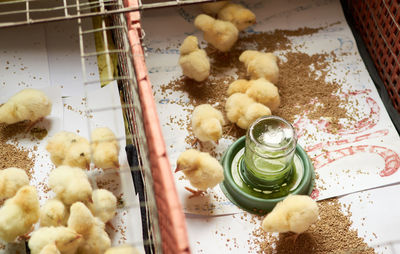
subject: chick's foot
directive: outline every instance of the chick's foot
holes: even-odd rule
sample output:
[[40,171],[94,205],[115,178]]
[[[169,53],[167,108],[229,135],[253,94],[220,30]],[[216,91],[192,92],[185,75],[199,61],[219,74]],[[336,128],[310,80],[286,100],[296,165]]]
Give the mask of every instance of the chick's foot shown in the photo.
[[207,193],[205,191],[197,190],[192,189],[188,187],[185,187],[186,190],[192,193],[193,194],[189,196],[189,199],[194,197],[203,196]]
[[23,235],[18,237],[17,239],[21,241],[29,241],[30,237],[30,235],[34,230],[34,226],[32,226],[31,229],[27,233]]
[[28,122],[28,123],[26,127],[25,132],[28,133],[36,124],[44,119],[43,117],[35,121]]
[[196,138],[192,141],[191,146],[192,147],[196,147],[199,142],[199,140],[200,139]]
[[285,239],[292,240],[293,244],[294,245],[295,245],[297,240],[300,235],[300,234],[295,233],[291,235],[285,237]]

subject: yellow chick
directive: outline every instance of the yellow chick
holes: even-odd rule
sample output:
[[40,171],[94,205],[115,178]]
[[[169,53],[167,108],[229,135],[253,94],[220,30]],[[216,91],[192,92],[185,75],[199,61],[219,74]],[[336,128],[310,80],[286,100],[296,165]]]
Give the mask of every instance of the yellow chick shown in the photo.
[[140,252],[135,248],[131,246],[127,245],[122,245],[124,246],[119,246],[108,249],[104,254],[140,254]]
[[218,12],[225,6],[230,2],[228,1],[219,1],[217,2],[209,3],[205,3],[201,5],[201,7],[202,11],[209,15],[213,16],[217,15]]
[[37,122],[49,115],[50,115],[52,107],[52,103],[48,97],[41,91],[33,89],[28,88],[21,91],[16,94],[9,99],[4,105],[0,106],[0,123],[12,124],[23,121],[30,121],[32,126]]
[[48,244],[41,250],[39,254],[60,254],[62,253],[58,250],[56,245],[54,244],[56,243],[52,243]]
[[195,19],[194,23],[196,27],[204,32],[204,39],[213,46],[220,51],[225,52],[229,51],[236,42],[238,38],[239,31],[233,24],[227,21],[218,20],[204,14],[199,14]]
[[86,202],[90,200],[92,193],[92,188],[90,184],[87,176],[82,169],[75,167],[64,166],[60,166],[51,172],[49,178],[49,186],[55,193],[57,198],[61,201],[66,205],[70,205],[74,203],[79,201]]
[[221,9],[218,13],[218,19],[231,22],[232,23],[236,26],[239,31],[243,31],[244,30],[248,27],[256,23],[256,17],[254,13],[240,4],[236,4],[230,3],[221,8]]
[[62,165],[67,165],[73,167],[78,167],[84,169],[89,169],[90,167],[91,155],[90,150],[90,146],[89,142],[85,138],[81,138],[76,142],[71,144],[66,154],[63,162]]
[[182,73],[187,77],[196,80],[198,83],[207,79],[210,73],[210,63],[208,58],[206,52],[198,47],[198,39],[194,36],[188,36],[183,42],[180,48],[180,54],[179,63],[182,69]]
[[259,78],[261,79],[246,81],[248,80],[237,80],[231,83],[227,91],[228,97],[234,93],[245,93],[257,102],[263,104],[268,107],[271,111],[275,111],[279,107],[280,103],[280,97],[278,92],[278,88],[275,85],[263,78]]
[[92,155],[93,161],[97,167],[104,169],[119,168],[119,144],[114,133],[108,128],[103,127],[101,128],[97,128],[93,130],[91,134],[92,144],[91,146],[92,150]]
[[83,239],[82,236],[71,229],[66,227],[42,227],[37,230],[33,232],[29,241],[28,244],[31,254],[40,254],[42,250],[50,244],[55,244],[60,253],[65,254],[74,254],[77,250]]
[[19,236],[26,234],[31,230],[33,225],[39,220],[39,203],[38,196],[37,192],[35,188],[31,186],[25,186],[20,188],[14,197],[8,199],[0,209],[0,238],[7,242],[11,242],[15,240]]
[[277,57],[272,53],[265,53],[252,50],[246,50],[240,55],[239,60],[244,63],[247,70],[248,75],[250,75],[251,79],[255,79],[264,78],[272,83],[277,84],[279,77],[279,68],[277,62]]
[[241,79],[237,79],[239,80],[236,80],[230,84],[227,90],[227,95],[229,96],[235,93],[246,93],[251,84],[248,80]]
[[264,219],[262,223],[262,227],[264,231],[269,232],[288,232],[290,231],[295,233],[300,234],[307,230],[311,225],[317,221],[318,217],[318,207],[316,202],[308,196],[302,195],[290,195],[282,201],[278,203],[275,207]]
[[48,142],[46,148],[50,154],[52,162],[57,166],[66,165],[73,167],[78,167],[84,169],[88,169],[90,166],[91,157],[90,150],[90,145],[88,140],[76,134],[71,132],[61,131],[53,136]]
[[217,141],[221,138],[222,134],[222,127],[225,123],[222,113],[216,109],[215,109],[209,104],[203,104],[196,107],[193,112],[192,119],[192,127],[194,134],[199,140],[203,142],[208,141]]
[[29,185],[29,179],[26,173],[23,169],[17,168],[9,168],[1,170],[0,171],[0,200],[10,198],[14,196],[20,188],[26,185]]
[[90,210],[81,202],[77,202],[71,206],[70,215],[68,222],[68,227],[72,229],[83,236],[85,242],[78,248],[78,253],[83,254],[101,254],[111,247],[111,241],[109,237],[105,231],[105,225],[99,218],[95,218],[92,214]]
[[57,166],[62,165],[63,161],[64,161],[65,155],[71,143],[74,143],[78,141],[79,137],[77,134],[70,132],[62,131],[57,133],[52,137],[50,138],[46,146],[47,151],[50,153],[52,162]]
[[72,229],[79,234],[83,235],[83,236],[87,235],[91,228],[94,224],[94,218],[90,210],[81,202],[76,202],[71,206],[70,211],[70,215],[68,221],[68,228]]
[[215,186],[219,183],[223,181],[224,177],[223,173],[223,169],[220,163],[213,157],[209,153],[203,152],[198,151],[193,149],[189,149],[179,155],[177,162],[177,168],[175,172],[182,171],[191,184],[193,186],[201,191],[205,191],[209,188],[213,188]]
[[92,203],[88,203],[88,206],[94,216],[97,217],[105,223],[111,220],[115,216],[117,205],[117,200],[113,193],[107,190],[103,189],[97,189],[93,191],[92,196]]
[[78,252],[78,253],[83,254],[102,254],[108,249],[111,247],[111,240],[105,230],[105,225],[100,219],[96,218],[95,217],[93,226],[90,230],[88,234],[84,236],[85,238],[85,242],[79,247]]
[[52,200],[48,200],[40,210],[40,225],[41,227],[58,226],[62,226],[66,225],[67,220],[68,216],[68,211],[64,204],[60,201],[56,199],[50,199]]
[[236,123],[239,127],[243,129],[247,129],[255,120],[262,116],[272,115],[270,109],[266,106],[262,104],[255,101],[246,94],[240,93],[235,93],[228,97],[226,102],[225,107],[227,113],[227,117],[231,122]]

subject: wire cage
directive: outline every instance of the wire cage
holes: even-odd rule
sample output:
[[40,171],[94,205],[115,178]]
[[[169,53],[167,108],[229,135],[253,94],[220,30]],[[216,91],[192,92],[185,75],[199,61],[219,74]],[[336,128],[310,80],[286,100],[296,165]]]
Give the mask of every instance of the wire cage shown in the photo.
[[162,8],[183,5],[196,4],[206,2],[211,2],[214,0],[186,0],[164,1],[147,1],[148,3],[144,3],[140,0],[136,2],[129,2],[129,4],[124,5],[120,5],[114,0],[89,1],[69,0],[61,0],[49,2],[38,0],[10,0],[5,1],[0,1],[0,9],[6,9],[6,11],[0,11],[0,20],[4,20],[0,23],[0,27],[7,27],[49,22],[91,17],[102,15],[108,15],[124,13],[149,9]]

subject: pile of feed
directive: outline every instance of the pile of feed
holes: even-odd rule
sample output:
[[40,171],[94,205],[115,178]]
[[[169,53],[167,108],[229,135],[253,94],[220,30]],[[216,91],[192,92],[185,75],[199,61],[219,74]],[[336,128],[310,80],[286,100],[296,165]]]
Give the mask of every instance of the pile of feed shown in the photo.
[[0,170],[11,167],[17,167],[25,170],[28,176],[31,177],[31,171],[35,163],[35,156],[33,152],[29,150],[19,146],[16,136],[21,136],[25,135],[24,131],[26,127],[22,124],[18,124],[10,125],[0,124]]
[[[278,235],[264,232],[258,228],[252,232],[251,249],[257,253],[292,254],[290,253],[304,254],[315,253],[315,254],[338,253],[356,253],[371,254],[375,253],[374,249],[368,246],[362,238],[358,236],[357,230],[351,228],[352,223],[350,218],[351,214],[349,211],[343,212],[342,207],[337,199],[331,199],[318,202],[320,219],[304,233],[298,236],[294,242],[293,234],[289,233],[282,233]],[[259,217],[254,220],[258,221]]]

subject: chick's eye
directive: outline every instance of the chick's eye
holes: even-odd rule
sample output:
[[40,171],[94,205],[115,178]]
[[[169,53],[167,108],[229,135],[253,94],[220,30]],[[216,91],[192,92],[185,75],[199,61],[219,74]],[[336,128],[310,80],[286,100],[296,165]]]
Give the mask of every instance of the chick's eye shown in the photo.
[[71,240],[66,243],[68,244],[73,243],[75,240],[76,239],[71,239]]
[[80,156],[84,156],[86,154],[82,153],[81,152]]

